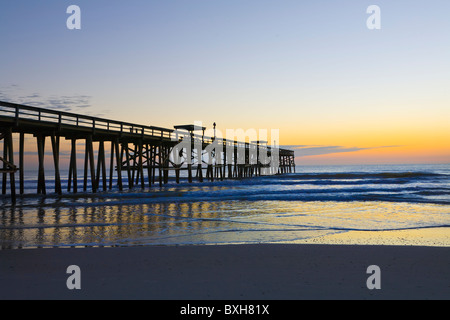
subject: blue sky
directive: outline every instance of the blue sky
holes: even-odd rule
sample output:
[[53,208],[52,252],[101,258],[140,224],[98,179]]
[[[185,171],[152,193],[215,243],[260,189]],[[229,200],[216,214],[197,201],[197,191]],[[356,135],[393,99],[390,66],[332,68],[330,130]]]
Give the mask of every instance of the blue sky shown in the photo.
[[[0,4],[0,36],[2,43],[0,54],[0,98],[24,102],[55,106],[66,103],[66,109],[126,121],[169,127],[175,124],[203,121],[207,126],[215,120],[220,128],[280,128],[281,143],[296,145],[341,146],[346,150],[408,144],[399,138],[391,141],[388,136],[400,136],[396,128],[401,127],[411,136],[439,128],[428,140],[442,133],[449,117],[450,31],[450,2],[445,0],[419,1],[338,1],[260,0],[106,1],[102,0],[44,1],[2,0]],[[66,8],[73,3],[81,8],[81,30],[67,30],[66,25]],[[366,8],[374,3],[381,8],[381,30],[368,30]],[[364,145],[359,139],[351,139],[364,131],[367,141],[378,135],[386,137]]]

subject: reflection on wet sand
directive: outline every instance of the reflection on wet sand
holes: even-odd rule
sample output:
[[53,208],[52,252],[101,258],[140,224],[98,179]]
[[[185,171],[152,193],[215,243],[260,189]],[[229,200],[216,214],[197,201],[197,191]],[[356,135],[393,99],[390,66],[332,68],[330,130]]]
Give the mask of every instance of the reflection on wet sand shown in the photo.
[[[185,201],[182,192],[177,199],[169,198],[165,201],[156,202],[151,196],[147,198],[140,194],[129,194],[108,194],[104,196],[83,195],[78,197],[52,197],[21,199],[16,206],[0,205],[0,249],[28,248],[153,245],[265,243],[285,242],[283,243],[319,242],[329,236],[336,234],[344,235],[361,234],[354,242],[364,243],[364,236],[371,232],[371,238],[385,235],[381,231],[416,230],[422,235],[426,228],[445,228],[443,234],[448,236],[448,206],[437,204],[346,201],[246,201],[242,200],[204,201]],[[427,237],[414,244],[418,245],[430,243]],[[448,237],[443,239],[433,243],[448,243]]]
[[[17,207],[1,208],[1,226],[0,249],[24,248],[28,246],[39,247],[84,246],[118,246],[122,244],[131,245],[134,240],[155,238],[176,236],[180,230],[187,232],[205,231],[211,228],[216,228],[223,222],[214,219],[221,217],[218,208],[225,205],[220,203],[197,202],[191,203],[161,203],[116,205],[110,206],[105,199],[104,205],[86,206],[75,206],[65,207],[54,202],[47,206],[43,198],[34,210],[30,208]],[[104,199],[95,199],[100,203]]]

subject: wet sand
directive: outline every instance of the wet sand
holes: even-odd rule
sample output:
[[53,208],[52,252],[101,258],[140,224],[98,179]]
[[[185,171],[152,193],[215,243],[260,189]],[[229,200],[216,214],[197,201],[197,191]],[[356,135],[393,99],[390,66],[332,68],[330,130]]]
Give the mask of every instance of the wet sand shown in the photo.
[[[5,250],[0,251],[0,299],[141,299],[176,300],[269,300],[328,299],[450,299],[450,247],[299,244],[257,244],[252,245],[194,246],[160,246],[113,248],[68,248]],[[81,290],[69,290],[65,284],[69,275],[65,272],[69,265],[78,265],[81,270]],[[368,290],[366,283],[369,276],[366,271],[369,265],[378,265],[381,271],[381,289]]]
[[340,244],[351,245],[355,244],[362,245],[387,245],[410,246],[427,246],[450,247],[450,228],[443,227],[441,228],[430,228],[414,229],[387,231],[351,231],[316,237],[308,239],[296,241],[295,243],[326,244]]

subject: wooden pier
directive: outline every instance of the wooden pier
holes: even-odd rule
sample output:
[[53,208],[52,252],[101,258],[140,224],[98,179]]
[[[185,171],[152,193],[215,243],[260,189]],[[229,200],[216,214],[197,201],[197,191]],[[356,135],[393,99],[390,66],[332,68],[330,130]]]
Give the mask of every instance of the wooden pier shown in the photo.
[[[67,191],[75,193],[82,188],[78,184],[77,151],[77,142],[81,140],[85,143],[84,154],[83,183],[82,190],[87,191],[89,187],[92,192],[111,190],[114,184],[120,190],[126,187],[130,189],[137,187],[145,188],[156,184],[162,186],[169,182],[169,172],[175,172],[175,182],[180,183],[180,171],[187,170],[187,180],[192,183],[195,178],[201,183],[205,179],[209,181],[220,180],[227,178],[246,178],[262,175],[295,172],[294,151],[285,149],[268,147],[262,141],[246,142],[204,136],[205,128],[192,125],[178,125],[171,129],[153,126],[147,126],[28,106],[0,101],[0,138],[3,142],[3,153],[0,157],[0,171],[2,178],[2,194],[7,194],[7,181],[9,177],[11,201],[15,203],[17,193],[24,194],[24,175],[25,135],[32,135],[36,140],[38,160],[37,194],[47,194],[44,160],[45,142],[50,139],[53,158],[54,180],[54,193],[62,194],[60,162],[60,150],[61,138],[70,141],[70,162],[67,174],[68,178]],[[15,162],[15,147],[13,136],[19,136],[18,163]],[[273,160],[269,163],[263,161],[262,154]],[[109,161],[109,177],[107,173],[106,161]],[[16,182],[18,173],[18,193]],[[93,152],[96,145],[98,152]]]

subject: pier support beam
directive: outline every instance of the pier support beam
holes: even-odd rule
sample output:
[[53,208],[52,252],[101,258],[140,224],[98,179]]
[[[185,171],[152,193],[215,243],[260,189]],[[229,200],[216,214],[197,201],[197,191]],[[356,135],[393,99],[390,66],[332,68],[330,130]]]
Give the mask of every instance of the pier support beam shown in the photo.
[[198,161],[197,168],[197,174],[198,180],[199,182],[203,182],[203,172],[202,168],[203,156],[202,151],[201,149],[197,149],[198,158],[197,161]]
[[24,133],[22,132],[20,132],[19,145],[19,182],[20,194],[23,195],[24,193]]
[[60,177],[59,160],[59,159],[60,137],[55,135],[54,132],[51,136],[51,140],[53,155],[54,162],[55,178],[55,192],[60,195],[62,194],[61,181]]
[[122,144],[121,159],[125,151],[125,155],[126,159],[125,162],[127,171],[128,183],[128,188],[131,190],[133,187],[133,179],[131,171],[131,167],[130,154],[128,144],[128,142],[122,142]]
[[73,182],[73,193],[77,193],[77,174],[76,153],[76,139],[72,137],[71,142],[71,152],[69,168],[68,187],[68,191],[70,192]]
[[40,194],[46,194],[45,178],[44,165],[45,140],[45,136],[43,134],[39,134],[35,137],[37,138],[38,160],[39,165],[38,166],[38,182],[37,193]]
[[[120,192],[121,191],[123,190],[122,175],[122,154],[119,153],[119,143],[118,139],[116,139],[111,143],[115,145],[114,146],[116,156],[117,174],[117,181]],[[113,158],[113,155],[110,156]]]
[[92,135],[88,135],[86,139],[86,151],[88,154],[90,171],[92,192],[96,193],[97,189],[95,171],[94,155]]
[[139,155],[138,159],[139,159],[138,171],[138,175],[136,183],[140,182],[138,180],[139,176],[140,177],[141,187],[143,190],[145,187],[145,183],[143,166],[144,158],[144,152],[143,143],[142,139],[140,139],[138,145]]
[[10,128],[7,135],[9,152],[9,163],[13,166],[13,170],[10,171],[10,178],[11,198],[14,204],[15,202],[16,204],[16,198],[15,177],[15,173],[17,169],[14,164],[14,158],[13,145],[12,132],[11,128]]
[[105,152],[104,141],[100,139],[99,143],[99,147],[97,161],[97,165],[96,184],[99,189],[100,187],[100,174],[102,177],[102,183],[103,191],[107,191],[107,183],[105,159]]
[[6,133],[2,132],[0,135],[1,139],[3,139],[3,154],[2,161],[3,165],[2,172],[2,194],[6,194],[7,174],[8,170],[7,169],[8,146],[8,140],[6,137]]
[[0,134],[0,139],[3,139],[3,157],[0,157],[0,162],[3,163],[3,167],[0,171],[2,174],[2,193],[6,195],[7,173],[9,173],[10,179],[10,190],[11,200],[14,205],[16,201],[15,172],[17,171],[17,167],[14,164],[13,140],[12,137],[12,128],[10,127],[4,129]]
[[109,186],[109,190],[112,190],[113,177],[114,169],[114,157],[115,143],[112,139],[111,144],[110,161],[110,173]]
[[148,144],[147,143],[145,147],[146,151],[146,159],[147,169],[148,183],[149,187],[151,187],[151,183],[152,177],[151,173],[152,169],[151,158],[152,154],[150,148],[152,147]]

